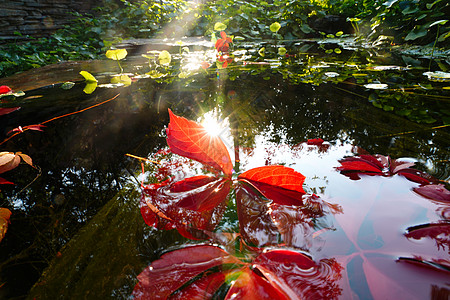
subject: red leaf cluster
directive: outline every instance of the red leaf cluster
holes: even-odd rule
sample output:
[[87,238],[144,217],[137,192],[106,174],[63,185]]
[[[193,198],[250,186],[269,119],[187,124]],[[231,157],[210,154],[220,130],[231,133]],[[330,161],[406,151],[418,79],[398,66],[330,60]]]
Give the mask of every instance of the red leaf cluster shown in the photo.
[[[133,290],[133,296],[137,299],[211,299],[213,294],[223,286],[227,288],[225,299],[253,299],[257,300],[272,299],[337,299],[340,290],[336,282],[340,279],[342,267],[333,260],[323,260],[317,263],[303,253],[285,249],[270,250],[259,254],[252,263],[244,262],[239,260],[218,247],[209,245],[195,245],[176,250],[162,255],[160,259],[155,261],[138,276],[139,281]],[[221,267],[228,264],[227,268]],[[185,286],[190,281],[189,285]]]
[[233,42],[232,41],[231,38],[227,37],[227,34],[223,31],[220,32],[221,38],[216,40],[215,46],[216,50],[222,52],[228,52],[229,48],[229,44]]

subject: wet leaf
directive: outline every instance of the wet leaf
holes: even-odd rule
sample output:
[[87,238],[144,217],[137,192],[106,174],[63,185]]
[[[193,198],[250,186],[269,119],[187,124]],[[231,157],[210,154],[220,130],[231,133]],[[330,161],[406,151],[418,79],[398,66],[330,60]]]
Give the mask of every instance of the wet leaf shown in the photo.
[[138,276],[139,281],[136,285],[132,294],[135,299],[166,299],[173,293],[196,276],[213,267],[225,264],[238,264],[241,262],[218,247],[207,245],[197,245],[195,246],[190,246],[167,253],[163,255],[159,259],[155,261],[140,274]]
[[238,176],[238,180],[242,180],[248,182],[261,192],[265,197],[279,204],[292,205],[298,205],[302,203],[301,198],[304,193],[303,184],[305,177],[300,173],[290,168],[282,166],[265,166],[263,167],[255,168],[245,172]]
[[431,223],[418,225],[411,227],[407,228],[407,233],[404,235],[408,238],[419,240],[426,237],[431,239],[435,241],[437,248],[449,251],[450,249],[450,222],[440,222],[438,223]]
[[10,222],[11,211],[8,209],[4,208],[0,208],[0,242],[1,242],[3,238],[4,238],[8,228],[8,225]]
[[212,299],[216,291],[224,284],[225,280],[226,272],[218,272],[201,278],[195,281],[175,294],[170,297],[169,300],[183,300],[187,299],[192,300],[197,300]]
[[122,75],[113,76],[111,79],[111,83],[114,84],[124,84],[122,85],[127,86],[131,85],[132,81],[130,77],[129,76],[125,74],[120,74]]
[[447,190],[444,185],[430,184],[427,185],[415,188],[414,189],[415,192],[426,198],[442,202],[450,203],[450,191]]
[[14,184],[14,183],[9,181],[5,179],[0,177],[0,184]]
[[107,58],[118,61],[124,59],[127,55],[128,54],[126,49],[117,49],[113,50],[108,50],[105,55],[106,55]]
[[231,175],[233,166],[228,151],[220,138],[221,137],[209,135],[205,128],[196,122],[188,120],[182,117],[177,116],[169,109],[170,121],[167,131],[167,142],[173,153],[192,159],[196,160],[215,169],[215,170],[220,171],[229,176]]

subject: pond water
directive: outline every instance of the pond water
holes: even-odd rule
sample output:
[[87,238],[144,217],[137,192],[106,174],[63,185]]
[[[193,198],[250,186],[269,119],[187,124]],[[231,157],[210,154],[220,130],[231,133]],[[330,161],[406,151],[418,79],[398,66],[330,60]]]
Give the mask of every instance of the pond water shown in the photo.
[[[158,230],[146,225],[140,211],[141,184],[156,183],[162,167],[150,162],[145,162],[145,175],[141,175],[141,160],[126,156],[130,154],[159,161],[182,178],[205,172],[199,165],[161,156],[157,151],[167,148],[166,135],[170,108],[176,115],[200,122],[212,119],[221,121],[221,136],[235,164],[234,175],[257,167],[282,164],[306,176],[303,187],[307,195],[319,195],[322,214],[312,213],[313,206],[304,206],[300,212],[291,206],[268,210],[267,199],[258,204],[235,180],[230,191],[228,206],[221,216],[214,245],[230,236],[224,233],[239,232],[249,246],[287,249],[307,254],[322,268],[331,267],[329,273],[305,282],[312,286],[310,298],[374,299],[446,299],[450,296],[449,276],[449,210],[448,193],[442,194],[447,202],[428,199],[413,191],[421,185],[401,175],[383,172],[383,176],[361,176],[357,181],[336,170],[344,157],[366,153],[377,154],[415,163],[414,168],[431,175],[445,185],[450,177],[448,165],[450,133],[446,125],[450,121],[449,84],[441,73],[428,72],[429,59],[397,51],[358,48],[348,40],[334,41],[298,41],[287,44],[265,43],[235,45],[227,68],[219,68],[215,54],[203,43],[176,46],[165,43],[134,47],[121,65],[127,75],[117,80],[118,66],[114,61],[77,62],[50,66],[1,79],[0,83],[25,94],[2,99],[2,107],[21,107],[16,111],[0,117],[2,141],[11,129],[46,122],[42,131],[28,130],[2,143],[2,151],[23,152],[31,157],[36,168],[23,164],[1,176],[16,185],[1,185],[0,207],[11,209],[11,222],[5,237],[0,244],[0,297],[13,299],[130,298],[141,272],[164,253],[201,241],[191,241],[174,230]],[[89,92],[79,73],[83,69],[98,78],[95,90]],[[415,229],[435,225],[438,230],[434,235],[428,232],[420,238],[405,235]],[[164,65],[158,59],[159,51],[166,49],[173,55],[170,64]],[[450,65],[444,57],[433,61],[432,69]],[[233,248],[229,241],[220,246],[227,251]],[[324,144],[305,141],[317,138],[324,139]],[[200,67],[202,61],[211,64],[206,70]],[[219,290],[215,295],[219,298],[227,293]],[[278,52],[281,45],[288,53]]]

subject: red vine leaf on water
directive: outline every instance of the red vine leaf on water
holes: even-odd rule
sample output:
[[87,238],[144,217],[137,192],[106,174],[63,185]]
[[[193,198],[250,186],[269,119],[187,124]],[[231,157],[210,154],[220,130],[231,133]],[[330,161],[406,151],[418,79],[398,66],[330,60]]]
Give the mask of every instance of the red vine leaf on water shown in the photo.
[[[0,173],[3,173],[11,170],[17,167],[20,163],[21,159],[25,162],[31,166],[33,166],[32,161],[32,159],[27,155],[23,153],[19,152],[14,153],[12,152],[0,152]],[[2,178],[0,178],[0,184],[14,184]]]
[[414,188],[414,191],[420,195],[426,198],[440,202],[446,203],[450,203],[450,191],[446,189],[444,185],[438,184],[428,184],[430,185],[419,186],[421,187]]
[[6,234],[11,214],[11,211],[8,209],[4,208],[0,208],[0,243]]
[[138,276],[139,282],[134,288],[133,295],[136,299],[209,299],[223,284],[228,289],[225,299],[304,299],[334,299],[340,292],[336,282],[341,276],[341,267],[333,260],[322,260],[318,264],[305,254],[286,249],[275,249],[259,254],[253,263],[242,262],[218,247],[209,245],[198,245],[187,247],[164,254],[160,259],[155,261]]
[[305,177],[300,173],[290,168],[282,166],[265,166],[263,167],[255,168],[245,172],[238,176],[238,180],[247,182],[260,191],[262,195],[271,200],[275,203],[287,205],[301,205],[302,203],[301,197],[305,194],[303,188],[303,184]]
[[429,184],[438,181],[427,173],[414,169],[409,168],[414,165],[414,163],[391,159],[389,156],[363,154],[358,156],[345,158],[339,161],[341,166],[337,167],[336,169],[346,176],[354,180],[360,179],[359,174],[373,175],[390,176],[397,174],[401,175],[412,181],[422,184]]
[[11,113],[20,109],[22,107],[13,107],[9,108],[0,108],[0,116],[3,115],[5,115]]
[[167,142],[173,153],[192,159],[196,160],[211,167],[217,171],[222,171],[226,176],[231,176],[233,167],[229,153],[220,137],[209,135],[205,128],[196,122],[188,120],[185,118],[177,116],[169,109],[170,121],[169,125],[166,131],[167,135]]

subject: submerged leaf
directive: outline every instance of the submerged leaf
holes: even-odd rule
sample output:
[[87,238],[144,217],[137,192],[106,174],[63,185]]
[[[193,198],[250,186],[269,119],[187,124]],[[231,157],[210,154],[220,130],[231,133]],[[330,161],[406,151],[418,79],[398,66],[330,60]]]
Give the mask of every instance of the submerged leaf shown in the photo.
[[170,122],[166,131],[167,133],[167,142],[173,153],[192,159],[196,160],[215,169],[215,170],[220,171],[229,176],[231,175],[233,166],[232,165],[229,153],[219,136],[211,136],[204,127],[196,122],[188,120],[182,117],[176,116],[169,108]]

